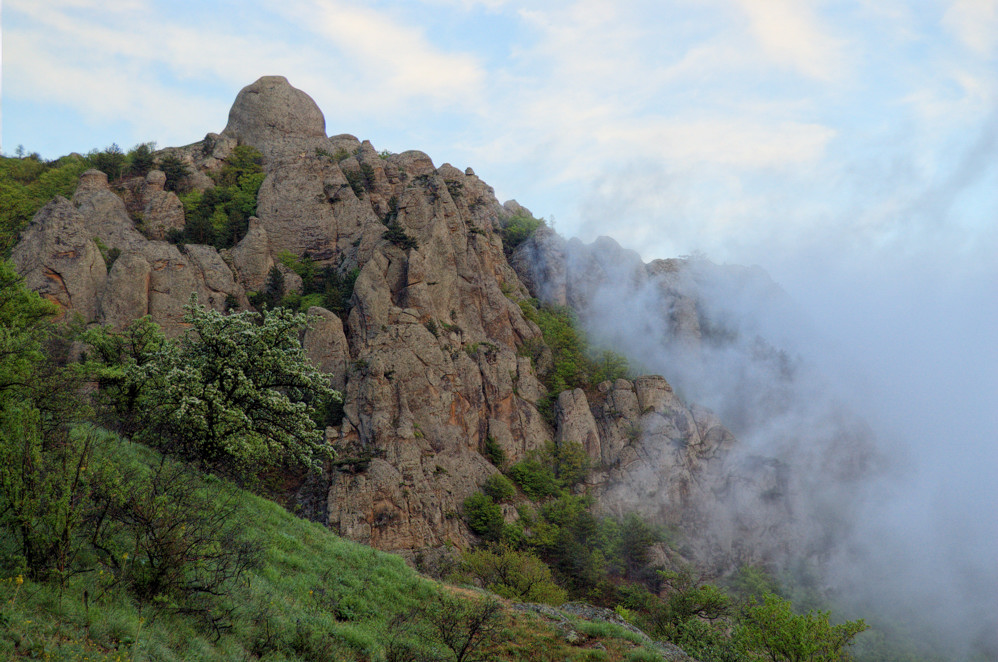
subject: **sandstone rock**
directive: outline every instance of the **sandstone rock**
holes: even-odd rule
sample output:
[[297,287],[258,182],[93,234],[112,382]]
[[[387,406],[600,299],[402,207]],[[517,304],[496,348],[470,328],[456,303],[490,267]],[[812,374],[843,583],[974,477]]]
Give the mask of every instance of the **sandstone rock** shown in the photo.
[[150,241],[143,246],[139,255],[149,266],[149,285],[148,312],[168,335],[179,335],[186,327],[183,321],[184,307],[188,302],[192,293],[197,294],[199,303],[220,311],[224,310],[227,295],[239,296],[240,291],[235,285],[230,271],[226,277],[227,268],[212,247],[189,245],[183,254],[177,246],[164,242]]
[[17,271],[24,277],[26,286],[38,292],[45,298],[58,304],[62,312],[77,312],[89,321],[95,318],[97,311],[97,301],[103,289],[106,276],[106,266],[84,218],[70,202],[58,195],[38,212],[12,252],[11,259]]
[[228,122],[221,135],[255,147],[261,151],[266,158],[285,158],[310,147],[314,150],[315,140],[326,141],[325,120],[317,105],[307,94],[291,86],[284,76],[265,76],[240,91],[229,113]]
[[338,316],[322,307],[309,307],[308,314],[311,322],[303,337],[302,344],[310,361],[320,370],[330,376],[330,384],[334,389],[341,390],[345,387],[350,354],[342,322]]
[[247,304],[242,287],[236,282],[232,271],[215,248],[211,246],[189,244],[184,247],[184,251],[190,259],[191,263],[199,272],[197,279],[197,284],[202,302],[223,311],[226,297],[232,295],[244,308]]
[[259,292],[263,290],[269,270],[274,266],[274,261],[271,256],[267,232],[258,218],[252,216],[249,220],[247,233],[237,245],[230,250],[230,255],[239,281],[246,291],[252,291]]
[[136,248],[144,243],[145,239],[137,229],[128,214],[123,200],[113,193],[109,188],[106,174],[98,170],[92,169],[81,174],[80,182],[72,200],[73,204],[77,209],[90,236],[97,238],[109,249],[117,249],[123,251]]
[[127,251],[117,259],[109,272],[105,289],[100,301],[100,316],[103,322],[118,330],[123,328],[133,321],[149,313],[149,297],[151,266],[139,251]]
[[572,391],[565,391],[559,394],[557,401],[557,430],[556,441],[560,443],[564,441],[574,441],[582,444],[586,450],[588,455],[599,463],[604,462],[601,446],[599,430],[590,410],[588,401],[582,389],[576,389]]
[[165,174],[157,169],[148,173],[142,191],[142,212],[143,226],[148,237],[154,239],[165,239],[170,230],[183,230],[185,223],[185,217],[183,205],[174,192],[163,190],[166,180]]
[[[222,254],[207,246],[179,247],[141,237],[101,173],[87,172],[72,204],[58,199],[39,214],[15,251],[15,261],[32,285],[63,306],[119,327],[147,312],[173,336],[183,331],[183,307],[194,292],[203,304],[222,310],[231,299],[246,307],[245,290],[260,291],[283,250],[313,260],[317,268],[357,274],[346,322],[328,310],[311,307],[312,322],[302,339],[308,356],[344,394],[343,423],[326,431],[338,454],[327,500],[326,523],[341,534],[388,550],[442,549],[474,542],[460,516],[462,501],[498,470],[481,453],[493,441],[513,463],[550,440],[581,442],[597,467],[588,485],[604,512],[618,514],[629,508],[691,532],[718,515],[718,500],[741,500],[755,508],[762,493],[770,495],[756,516],[734,515],[721,532],[704,537],[698,555],[750,556],[738,546],[744,526],[757,524],[771,532],[788,513],[783,496],[793,489],[784,466],[764,458],[736,458],[734,437],[711,411],[682,402],[662,376],[606,382],[588,393],[578,390],[558,394],[554,430],[540,416],[536,405],[547,395],[529,358],[518,355],[518,349],[541,338],[539,327],[525,319],[516,301],[530,295],[586,313],[598,309],[603,284],[612,280],[670,303],[656,313],[663,334],[700,343],[711,340],[705,306],[695,293],[696,277],[683,261],[661,261],[644,266],[637,255],[604,237],[587,246],[542,227],[507,262],[500,237],[503,219],[531,212],[512,200],[500,206],[492,189],[469,169],[435,165],[423,151],[381,155],[371,143],[347,134],[326,138],[323,115],[309,97],[279,77],[265,77],[240,91],[224,131],[192,145],[161,151],[182,158],[192,171],[187,183],[203,189],[238,144],[251,144],[264,152],[266,176],[245,238]],[[142,186],[143,213],[154,237],[183,224],[176,197],[162,191],[162,173],[152,172]],[[93,237],[122,252],[107,277]],[[299,276],[280,265],[289,292],[303,288]],[[406,234],[408,243],[386,238],[387,225]]]

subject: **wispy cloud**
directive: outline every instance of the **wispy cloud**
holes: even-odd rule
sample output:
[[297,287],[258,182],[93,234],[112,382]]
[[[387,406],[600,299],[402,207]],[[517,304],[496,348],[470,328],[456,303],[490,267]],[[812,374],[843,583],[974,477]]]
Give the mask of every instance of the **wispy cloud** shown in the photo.
[[751,32],[767,56],[778,66],[794,70],[806,76],[823,81],[833,81],[847,74],[846,41],[833,35],[830,29],[819,20],[809,1],[797,0],[733,0],[748,18]]
[[998,38],[998,0],[954,0],[944,15],[943,24],[958,37],[965,46],[977,54],[990,59],[994,57]]

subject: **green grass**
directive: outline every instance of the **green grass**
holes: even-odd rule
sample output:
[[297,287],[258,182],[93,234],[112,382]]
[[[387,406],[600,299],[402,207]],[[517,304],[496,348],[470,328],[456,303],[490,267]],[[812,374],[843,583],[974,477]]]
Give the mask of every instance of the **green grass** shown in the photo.
[[[478,600],[479,593],[452,589],[418,574],[396,556],[342,539],[320,525],[296,518],[275,503],[239,490],[241,527],[262,551],[256,565],[218,597],[212,608],[222,617],[214,624],[202,615],[183,612],[183,606],[153,599],[142,603],[114,576],[115,570],[97,563],[80,563],[87,571],[39,582],[22,575],[0,578],[0,659],[93,660],[119,661],[268,660],[386,660],[387,640],[404,641],[414,650],[445,650],[425,639],[426,625],[412,614],[440,591],[452,592],[459,600]],[[551,624],[508,609],[503,615],[513,642],[495,649],[488,659],[505,660],[582,659],[623,660],[639,643],[633,633],[614,625],[579,622],[588,643],[586,647],[566,643]],[[107,435],[105,440],[116,463],[146,467],[158,464],[159,456],[150,449]],[[229,487],[217,479],[206,477],[202,488],[222,491]],[[599,640],[611,653],[589,655],[588,646]],[[391,622],[402,615],[403,627]]]

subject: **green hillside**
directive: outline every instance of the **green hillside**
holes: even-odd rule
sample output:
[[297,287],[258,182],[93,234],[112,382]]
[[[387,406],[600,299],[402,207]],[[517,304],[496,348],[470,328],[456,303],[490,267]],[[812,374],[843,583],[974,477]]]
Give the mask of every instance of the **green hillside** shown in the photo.
[[[418,574],[399,557],[339,538],[319,525],[295,517],[276,504],[212,477],[188,472],[150,450],[101,430],[97,436],[101,455],[125,474],[164,472],[182,484],[187,506],[200,506],[199,511],[170,513],[190,527],[225,512],[224,532],[237,532],[230,544],[246,546],[246,565],[217,587],[216,595],[198,595],[192,585],[145,599],[130,584],[142,571],[133,567],[157,557],[152,536],[139,544],[137,554],[120,553],[117,564],[95,561],[90,568],[34,581],[22,574],[5,577],[0,585],[1,658],[5,659],[90,660],[387,660],[480,659],[515,660],[573,659],[582,660],[658,659],[633,632],[612,624],[580,624],[572,644],[549,619],[517,611],[478,592],[440,584]],[[482,638],[470,640],[478,645],[457,655],[471,634],[465,628],[477,618],[482,621]],[[129,532],[120,531],[117,545],[132,544]],[[160,522],[160,536],[169,537],[170,522]],[[210,553],[196,562],[210,565]]]

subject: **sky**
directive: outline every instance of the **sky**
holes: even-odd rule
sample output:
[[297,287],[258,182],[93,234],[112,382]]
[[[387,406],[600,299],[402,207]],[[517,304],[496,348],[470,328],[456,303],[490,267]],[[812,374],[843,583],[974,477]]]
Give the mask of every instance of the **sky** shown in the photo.
[[281,75],[314,98],[325,114],[327,134],[350,133],[390,151],[423,150],[438,164],[472,167],[505,200],[515,198],[568,237],[609,235],[647,260],[702,252],[713,261],[762,266],[799,304],[817,332],[802,351],[910,462],[923,518],[895,518],[912,533],[959,530],[963,553],[996,561],[998,496],[993,485],[998,472],[998,63],[998,0],[546,0],[280,0],[5,0],[2,5],[2,152],[12,154],[19,145],[46,158],[118,144],[125,149],[150,140],[162,147],[192,143],[223,128],[237,91],[263,75]]
[[116,0],[7,0],[3,4],[2,151],[11,155],[19,144],[48,158],[116,143],[125,148],[150,140],[162,147],[190,143],[224,127],[235,94],[263,74],[281,74],[318,101],[330,134],[351,133],[389,151],[421,149],[437,162],[473,168],[505,198],[515,198],[566,234],[588,240],[605,233],[649,258],[700,251],[721,260],[766,262],[766,252],[826,253],[829,243],[845,251],[891,250],[899,257],[945,252],[963,256],[994,247],[998,197],[998,0],[907,1],[729,0],[554,0],[542,3],[507,0],[424,0],[356,2],[345,0]]

